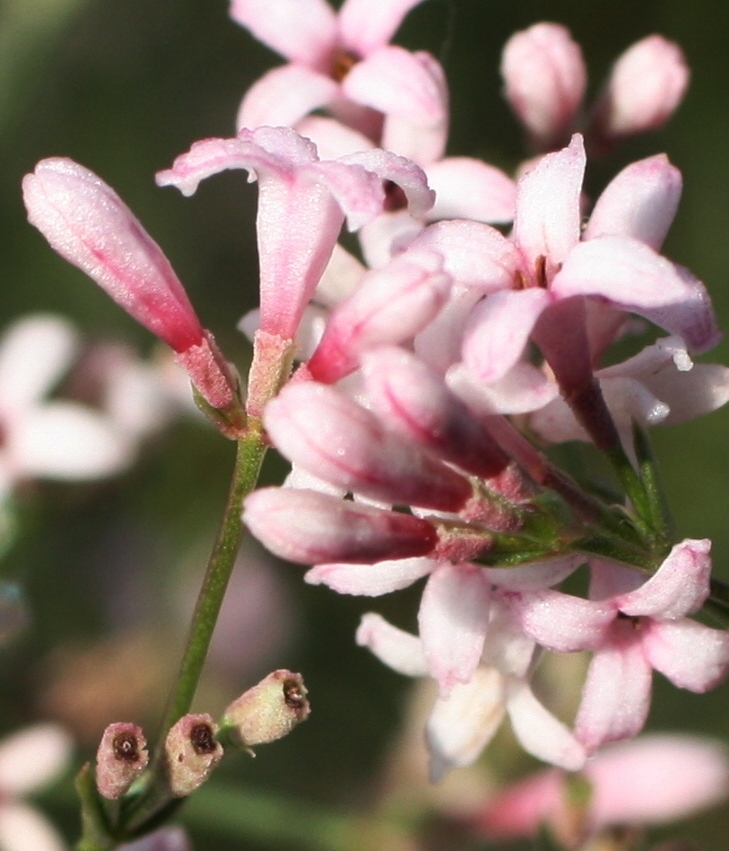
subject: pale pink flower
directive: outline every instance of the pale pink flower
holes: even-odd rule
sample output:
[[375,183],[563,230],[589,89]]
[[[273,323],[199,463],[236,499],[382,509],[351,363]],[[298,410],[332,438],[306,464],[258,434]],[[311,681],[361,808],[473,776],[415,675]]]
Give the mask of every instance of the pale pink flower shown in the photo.
[[6,497],[18,484],[30,479],[54,479],[76,481],[106,477],[125,469],[132,461],[134,444],[110,418],[77,402],[46,398],[68,371],[77,354],[80,343],[75,331],[68,322],[58,317],[40,314],[23,318],[11,326],[0,340],[0,426],[3,436],[0,452],[0,498]]
[[47,723],[29,727],[7,737],[0,744],[0,846],[8,851],[65,851],[66,845],[62,838],[46,819],[32,807],[23,802],[23,797],[48,785],[66,769],[70,761],[72,744],[69,735],[55,724]]
[[[477,634],[488,628],[486,643],[479,637],[478,646],[483,651],[473,664],[475,653],[461,656],[461,664],[467,660],[468,678],[461,676],[437,698],[426,725],[426,741],[430,757],[430,774],[432,781],[440,780],[449,769],[473,763],[491,739],[507,713],[517,737],[526,750],[539,758],[572,770],[581,769],[585,759],[584,750],[569,732],[533,695],[529,683],[534,657],[534,643],[520,632],[506,610],[497,603],[489,611],[481,609],[480,614],[487,622]],[[384,663],[407,676],[426,676],[449,659],[453,662],[459,657],[448,655],[454,651],[460,653],[454,630],[459,613],[453,608],[448,619],[424,624],[421,617],[421,639],[391,625],[378,615],[370,613],[364,616],[357,633],[357,643],[367,647]],[[422,634],[423,626],[435,633],[426,640]]]
[[634,44],[619,57],[595,106],[590,133],[605,144],[610,145],[620,138],[660,128],[672,115],[682,100],[689,83],[690,73],[683,53],[678,45],[658,35],[651,35]]
[[230,408],[235,402],[235,381],[209,333],[203,329],[183,287],[166,257],[118,195],[91,171],[67,158],[57,157],[40,161],[32,174],[25,175],[23,190],[29,221],[36,226],[59,254],[86,273],[113,299],[141,324],[165,342],[175,351],[178,362],[187,370],[192,382],[212,407],[218,409]]
[[581,106],[586,86],[586,70],[580,47],[572,39],[568,30],[559,24],[540,23],[511,36],[503,49],[501,71],[505,86],[505,96],[527,131],[535,147],[541,150],[553,150],[565,144],[573,130],[578,111]]
[[[645,242],[647,214],[667,195],[656,187],[676,184],[671,169],[658,163],[658,179],[647,182],[652,189],[645,192],[646,178],[640,169],[619,177],[618,187],[624,194],[637,182],[637,196],[643,201],[644,215],[637,217],[629,203],[620,205],[617,189],[609,189],[608,199],[600,208],[598,221],[610,222],[607,233],[596,224],[593,238],[581,239],[580,191],[586,161],[581,136],[575,135],[567,149],[544,156],[519,182],[513,239],[514,253],[508,251],[509,239],[493,237],[498,255],[509,263],[500,269],[495,280],[502,281],[505,272],[512,273],[511,289],[498,289],[477,305],[470,317],[463,344],[463,361],[476,378],[488,384],[502,380],[519,361],[530,337],[539,345],[565,396],[569,398],[582,419],[594,412],[592,358],[585,303],[588,299],[624,311],[637,313],[684,339],[691,350],[704,351],[718,340],[713,311],[702,283],[664,258]],[[602,438],[593,427],[591,434],[599,446],[614,440],[613,436]],[[664,227],[651,232],[651,240],[658,240]]]
[[[568,790],[570,779],[564,773],[553,770],[539,772],[500,790],[472,820],[476,829],[492,839],[535,835],[544,824],[550,825],[557,835],[570,843],[580,843],[607,827],[663,824],[684,818],[726,799],[729,789],[729,760],[724,746],[713,740],[679,734],[652,734],[605,748],[586,764],[582,774],[591,786],[586,812],[576,822],[571,809]],[[578,836],[572,833],[578,826]]]
[[294,126],[309,113],[324,107],[386,148],[411,157],[417,152],[410,146],[418,136],[418,151],[430,150],[437,155],[448,119],[447,91],[442,70],[434,58],[425,52],[412,53],[388,43],[409,10],[422,0],[398,0],[394,3],[375,0],[347,0],[337,13],[323,0],[280,0],[274,8],[263,0],[232,0],[231,16],[258,38],[288,59],[290,63],[267,73],[249,89],[241,105],[237,119],[237,128],[271,125]]
[[590,601],[549,590],[511,595],[510,602],[527,634],[543,646],[560,652],[591,649],[593,653],[575,725],[576,736],[590,752],[608,742],[634,736],[643,726],[650,708],[652,669],[662,672],[675,686],[702,693],[719,684],[729,669],[729,633],[710,628],[690,619],[708,597],[711,566],[709,540],[686,540],[674,547],[657,572],[641,584],[641,574],[620,565],[593,561]]
[[303,313],[330,258],[346,215],[350,230],[355,230],[374,218],[382,209],[385,199],[382,182],[387,179],[402,187],[416,215],[422,215],[433,203],[433,193],[428,189],[421,169],[409,161],[378,149],[332,161],[320,161],[314,144],[287,128],[263,128],[253,131],[243,130],[233,139],[208,139],[195,143],[189,152],[178,157],[171,169],[157,174],[158,185],[175,185],[186,195],[193,194],[201,180],[226,169],[245,169],[260,186],[257,225],[261,287],[260,331],[285,339],[293,339]]

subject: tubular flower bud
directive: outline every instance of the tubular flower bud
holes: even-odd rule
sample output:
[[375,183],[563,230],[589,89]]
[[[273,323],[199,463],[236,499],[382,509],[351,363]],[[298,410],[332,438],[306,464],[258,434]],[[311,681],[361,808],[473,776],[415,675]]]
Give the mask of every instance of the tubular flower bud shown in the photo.
[[504,80],[506,97],[536,146],[541,150],[550,150],[567,141],[584,94],[586,83],[586,71],[580,47],[572,39],[567,28],[551,23],[541,23],[513,35],[505,46],[502,57],[501,72]]
[[608,81],[595,107],[593,119],[597,136],[608,144],[616,138],[645,132],[660,128],[671,116],[681,102],[689,82],[690,73],[681,50],[678,46],[659,35],[652,35],[635,43],[619,57],[613,68]]
[[105,798],[112,800],[121,798],[133,782],[145,769],[150,759],[146,749],[147,743],[141,728],[131,723],[121,722],[110,724],[104,731],[97,753],[96,780],[99,793]]
[[236,382],[209,333],[204,330],[178,278],[164,254],[119,196],[93,172],[67,158],[55,157],[40,161],[32,174],[26,175],[23,181],[23,192],[29,220],[60,255],[86,273],[115,301],[135,319],[174,350],[178,361],[202,396],[216,410],[235,408],[237,395]]
[[184,716],[171,728],[166,738],[165,747],[167,762],[167,778],[171,792],[176,797],[185,797],[205,782],[223,755],[223,748],[215,739],[219,728],[208,714],[189,714]]
[[295,726],[307,719],[311,708],[306,697],[307,691],[301,675],[281,668],[271,673],[255,686],[248,690],[226,709],[222,723],[222,730],[229,740],[240,747],[249,748],[274,741],[288,735]]

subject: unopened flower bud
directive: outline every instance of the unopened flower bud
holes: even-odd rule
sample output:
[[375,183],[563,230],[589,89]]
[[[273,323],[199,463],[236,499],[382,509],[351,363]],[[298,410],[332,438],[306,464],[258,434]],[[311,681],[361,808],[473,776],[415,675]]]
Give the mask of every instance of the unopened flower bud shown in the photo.
[[119,799],[147,766],[149,758],[146,748],[147,743],[141,728],[131,723],[122,722],[110,724],[104,731],[97,753],[96,780],[99,793],[104,797],[111,800]]
[[246,748],[271,742],[286,736],[296,726],[307,718],[310,712],[310,706],[306,697],[307,691],[300,674],[281,669],[271,673],[258,684],[247,691],[227,708],[222,723],[223,730],[231,742]]
[[188,714],[182,718],[170,729],[165,742],[168,781],[172,794],[176,797],[186,797],[205,781],[223,756],[223,748],[216,740],[217,726],[208,714]]

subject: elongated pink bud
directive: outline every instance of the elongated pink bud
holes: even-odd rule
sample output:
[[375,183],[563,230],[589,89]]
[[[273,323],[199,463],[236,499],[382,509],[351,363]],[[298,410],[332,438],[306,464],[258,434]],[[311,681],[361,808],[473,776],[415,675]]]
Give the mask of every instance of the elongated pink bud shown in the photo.
[[309,373],[318,381],[333,383],[358,367],[360,353],[377,345],[402,343],[411,339],[433,319],[447,299],[451,285],[451,277],[442,270],[442,258],[435,251],[415,250],[399,256],[383,269],[369,272],[351,297],[336,307],[332,313],[318,347],[308,364]]
[[29,220],[60,255],[89,275],[108,295],[141,324],[169,345],[177,354],[176,360],[188,373],[193,384],[211,407],[226,414],[220,429],[234,437],[241,424],[242,415],[237,402],[237,384],[211,335],[203,329],[183,287],[163,252],[117,194],[91,171],[67,158],[55,157],[40,161],[32,174],[26,175],[23,181],[23,192]]
[[617,138],[658,129],[669,119],[680,103],[688,86],[690,75],[683,53],[678,46],[659,35],[652,35],[635,43],[619,57],[613,68],[608,81],[596,105],[593,118],[594,134],[606,145]]
[[469,473],[488,479],[501,473],[509,463],[509,459],[484,426],[446,386],[442,379],[422,361],[403,349],[392,347],[382,347],[364,355],[363,368],[369,401],[375,411],[397,433],[435,452],[445,459]]
[[538,150],[553,150],[565,144],[573,127],[575,116],[581,104],[586,84],[586,72],[580,48],[572,39],[568,30],[562,26],[551,23],[539,23],[523,31],[515,33],[505,45],[502,57],[501,70],[505,85],[505,94],[512,108],[524,126]]
[[264,488],[251,494],[245,499],[243,519],[252,532],[271,552],[287,560],[304,564],[336,562],[367,563],[385,559],[405,558],[429,554],[437,543],[436,529],[427,521],[407,514],[388,511],[308,490],[288,488]]
[[26,175],[23,181],[24,198],[30,222],[37,227],[59,254],[85,272],[134,318],[180,353],[203,342],[203,329],[181,284],[166,257],[118,195],[91,171],[67,158],[56,157],[40,161],[32,174]]
[[472,488],[467,479],[418,447],[387,431],[374,415],[332,387],[312,382],[288,384],[267,407],[264,416],[264,424],[275,446],[292,461],[319,478],[372,499],[451,512],[460,510],[472,494]]

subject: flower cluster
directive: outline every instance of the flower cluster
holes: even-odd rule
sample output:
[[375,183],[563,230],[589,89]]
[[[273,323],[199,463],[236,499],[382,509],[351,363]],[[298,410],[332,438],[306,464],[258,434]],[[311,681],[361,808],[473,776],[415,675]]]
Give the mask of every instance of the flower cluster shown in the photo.
[[[322,0],[232,0],[232,17],[289,61],[258,80],[242,101],[235,136],[200,140],[156,178],[192,195],[203,178],[242,167],[258,185],[257,231],[260,260],[260,307],[240,323],[255,347],[245,398],[235,373],[197,317],[167,259],[116,194],[90,171],[62,157],[42,161],[23,184],[29,216],[57,251],[86,272],[130,313],[171,347],[193,383],[201,406],[225,436],[241,440],[252,428],[293,464],[285,486],[256,490],[245,499],[244,524],[276,555],[311,567],[305,580],[347,594],[379,596],[425,579],[415,635],[367,613],[357,632],[357,642],[405,675],[433,678],[439,689],[426,729],[432,778],[474,761],[507,715],[522,747],[542,760],[575,772],[603,745],[636,735],[647,719],[654,668],[679,687],[702,693],[716,685],[729,671],[729,634],[692,619],[710,595],[710,541],[675,538],[655,477],[645,429],[709,413],[729,400],[729,369],[692,361],[720,339],[711,303],[702,281],[660,253],[681,196],[681,174],[663,153],[626,166],[593,201],[583,188],[587,163],[629,135],[659,128],[679,104],[689,77],[679,48],[654,35],[621,56],[595,105],[582,116],[586,72],[579,48],[563,27],[543,23],[513,37],[503,52],[505,92],[538,156],[522,164],[513,177],[477,159],[445,156],[450,108],[445,74],[435,57],[389,44],[403,18],[420,0],[346,0],[337,14]],[[544,651],[593,654],[573,728],[556,718],[536,697],[531,678]],[[613,503],[584,489],[536,447],[576,439],[590,441],[612,464],[625,497]],[[659,331],[641,351],[617,364],[614,344],[649,326]],[[560,584],[583,567],[590,572],[589,595],[577,596]],[[337,243],[344,223],[359,237],[359,257]],[[124,777],[110,780],[115,795],[136,776],[122,756]]]

